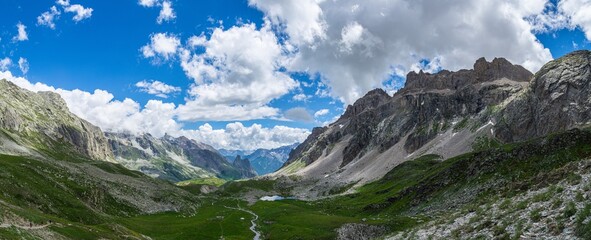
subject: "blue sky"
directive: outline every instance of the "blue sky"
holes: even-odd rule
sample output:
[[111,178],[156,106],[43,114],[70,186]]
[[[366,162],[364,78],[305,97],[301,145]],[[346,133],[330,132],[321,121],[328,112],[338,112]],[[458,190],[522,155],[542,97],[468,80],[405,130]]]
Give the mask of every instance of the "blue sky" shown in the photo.
[[[104,104],[114,107],[120,105],[131,106],[129,99],[138,104],[140,109],[111,115],[132,118],[149,133],[160,135],[165,131],[188,135],[217,147],[238,148],[272,147],[302,140],[311,128],[328,123],[343,112],[343,108],[372,88],[381,87],[392,93],[403,84],[405,73],[412,70],[427,70],[469,68],[477,57],[505,57],[534,71],[547,60],[559,57],[571,51],[591,48],[585,33],[591,25],[583,19],[577,19],[575,11],[589,9],[589,3],[569,8],[570,4],[577,4],[578,0],[563,0],[564,4],[536,0],[512,6],[515,14],[521,18],[512,19],[478,18],[483,24],[470,26],[475,36],[458,39],[444,34],[448,27],[454,31],[454,14],[443,11],[439,24],[428,19],[429,6],[419,6],[423,14],[399,19],[412,24],[400,24],[398,17],[414,10],[394,6],[404,0],[388,2],[343,0],[339,3],[288,0],[276,2],[265,0],[218,0],[214,1],[152,0],[151,6],[144,6],[135,0],[113,1],[71,0],[64,5],[54,1],[36,0],[1,0],[0,17],[0,60],[8,58],[12,63],[0,71],[10,72],[14,77],[23,77],[28,81],[66,90],[79,89],[92,95],[97,88],[109,93],[115,97]],[[265,86],[281,81],[276,90],[256,101],[231,98],[215,103],[228,108],[222,119],[202,117],[213,110],[204,108],[213,102],[202,100],[206,85],[257,98],[257,90],[246,93],[230,83],[239,82],[239,86]],[[266,45],[270,39],[279,52],[261,53],[261,59],[270,59],[269,66],[259,69],[249,69],[252,64],[239,56],[256,53],[241,51],[248,46],[228,51],[228,46],[212,40],[217,29],[219,40],[230,38],[232,34],[250,34]],[[137,120],[149,100],[157,100],[159,105],[173,103],[175,108],[193,101],[197,106],[179,113],[170,113],[170,119],[157,119],[171,124],[170,129],[159,127],[155,119]],[[135,123],[106,122],[95,115],[102,106],[74,106],[77,101],[69,92],[63,95],[73,111],[106,130],[121,131],[142,131],[119,127]],[[154,56],[147,56],[142,50],[159,32],[180,42],[169,59],[157,51]],[[178,89],[166,94],[164,98],[143,91],[135,85],[144,80],[150,82],[155,80]],[[202,60],[200,67],[214,67],[219,77],[197,77],[188,72],[197,71],[204,76],[205,72],[196,67],[183,67],[181,63]],[[54,19],[55,29],[40,23],[37,18],[53,6],[61,13]],[[248,111],[268,111],[256,116],[245,117],[231,114],[236,106],[243,106]],[[529,24],[526,28],[533,38],[522,40],[523,34],[506,34],[502,32],[521,28],[526,17]],[[165,2],[171,5],[174,17],[158,23],[157,19]],[[92,9],[91,15],[75,20],[77,12],[65,10],[78,4],[85,9]],[[19,22],[25,26],[28,40],[20,41],[15,38]],[[204,53],[215,49],[229,55],[236,53],[235,61]],[[190,38],[201,36],[206,43],[195,47],[188,46]],[[26,59],[30,68],[24,74],[18,67],[19,58]],[[230,65],[242,68],[249,74],[235,73],[236,69],[219,69]],[[477,9],[495,5],[483,3],[481,7],[467,1],[465,6]],[[260,76],[268,80],[253,85],[247,81]],[[503,29],[485,29],[480,27],[490,23]],[[180,53],[185,49],[193,58],[183,59]],[[548,21],[559,15],[567,18],[563,21]],[[233,129],[238,121],[246,130]],[[213,131],[198,131],[207,124]],[[515,45],[516,49],[505,49],[504,45]],[[239,36],[237,44],[247,44]],[[260,130],[252,128],[253,124],[260,125]],[[469,43],[478,40],[479,47]],[[254,24],[254,29],[247,29],[248,24]],[[189,94],[193,89],[200,94]],[[277,131],[277,125],[286,128]]]

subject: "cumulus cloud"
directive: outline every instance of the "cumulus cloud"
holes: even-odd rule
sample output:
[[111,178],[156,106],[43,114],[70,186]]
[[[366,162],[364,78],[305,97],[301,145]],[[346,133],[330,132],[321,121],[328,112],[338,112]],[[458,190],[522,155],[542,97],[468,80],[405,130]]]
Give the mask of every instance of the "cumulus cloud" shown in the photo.
[[282,26],[292,39],[290,40],[296,44],[312,43],[316,40],[326,38],[325,33],[328,26],[323,17],[323,10],[318,3],[322,0],[249,0],[249,4],[265,12],[270,20]]
[[26,31],[26,26],[20,22],[16,25],[18,31],[16,36],[13,37],[13,41],[24,41],[28,40],[28,35]]
[[161,7],[161,9],[157,18],[157,24],[161,24],[166,21],[167,22],[175,19],[176,17],[171,1],[167,0],[139,0],[138,3],[141,6],[150,8],[153,7],[157,7],[155,6]]
[[[215,28],[209,37],[201,36],[195,36],[188,39],[187,45],[179,51],[180,64],[186,75],[195,81],[189,90],[190,97],[187,103],[179,106],[179,118],[186,120],[199,120],[221,118],[218,120],[247,120],[277,117],[279,110],[268,106],[269,102],[286,94],[300,85],[282,70],[283,48],[268,24],[259,29],[253,24],[245,24],[227,29]],[[197,47],[200,51],[194,51]]]
[[298,83],[287,74],[281,71],[282,48],[275,35],[267,25],[258,31],[253,23],[240,26],[235,26],[229,29],[216,28],[208,39],[195,40],[191,43],[205,48],[205,52],[193,53],[186,49],[181,53],[181,65],[187,76],[195,80],[195,84],[189,92],[204,104],[235,104],[239,105],[252,104],[264,104],[287,93],[298,86]]
[[172,7],[172,5],[170,1],[163,1],[161,4],[162,7],[158,17],[156,22],[160,24],[165,21],[170,21],[176,18],[176,15]]
[[218,148],[251,150],[259,148],[274,148],[304,141],[309,133],[306,129],[293,128],[282,126],[276,126],[272,128],[265,128],[257,124],[247,127],[240,123],[231,123],[222,129],[215,129],[208,124],[203,125],[197,129],[190,129],[184,128],[182,123],[175,120],[178,110],[174,103],[166,103],[156,100],[150,100],[143,106],[131,99],[115,100],[114,95],[106,91],[98,89],[91,93],[80,90],[66,90],[52,87],[42,83],[32,83],[25,78],[12,75],[10,71],[0,71],[0,79],[6,79],[21,87],[35,92],[40,91],[52,91],[60,94],[67,104],[70,111],[107,131],[137,133],[149,133],[159,138],[167,133],[173,136],[185,136]]
[[68,0],[56,0],[56,4],[60,5],[61,6],[65,6],[63,7],[68,6],[70,5],[70,1]]
[[59,16],[61,13],[57,8],[56,6],[52,6],[49,11],[44,12],[39,16],[37,18],[37,24],[41,26],[46,26],[54,30],[56,26],[54,22]]
[[73,20],[76,22],[78,22],[91,17],[92,15],[93,9],[91,8],[87,8],[79,4],[74,4],[64,8],[64,11],[67,12],[75,13]]
[[591,41],[591,2],[584,0],[561,0],[558,6],[561,12],[569,18],[571,26],[576,26],[580,27],[585,34],[587,40]]
[[163,61],[167,61],[175,57],[181,45],[180,39],[174,34],[163,33],[152,34],[152,35],[149,43],[141,48],[141,51],[144,57],[153,59],[155,63],[159,63]]
[[317,110],[319,111],[315,112],[314,117],[319,117],[327,115],[329,112],[329,110],[327,109],[320,109],[322,110]]
[[392,76],[408,72],[412,66],[425,59],[431,62],[435,61],[443,68],[453,70],[471,67],[475,60],[481,57],[491,58],[504,57],[533,71],[537,70],[546,62],[552,59],[550,52],[540,43],[532,32],[533,26],[524,18],[544,12],[546,0],[518,1],[513,0],[453,1],[420,1],[404,0],[382,1],[367,1],[360,4],[355,0],[330,1],[312,0],[283,0],[279,1],[265,0],[249,0],[250,4],[263,12],[268,19],[288,36],[287,42],[297,49],[296,55],[287,68],[291,71],[306,72],[312,75],[319,73],[323,82],[329,87],[330,95],[346,103],[351,103],[373,88],[382,87]]
[[[281,126],[276,126],[272,128],[265,128],[258,124],[254,124],[248,127],[239,122],[235,122],[226,125],[225,129],[213,129],[211,125],[205,124],[199,127],[198,130],[189,130],[183,131],[184,135],[189,136],[199,141],[207,143],[219,149],[221,148],[233,150],[239,149],[242,150],[252,150],[260,148],[271,149],[304,141],[310,132],[306,129],[292,128]],[[216,139],[216,141],[211,140]]]
[[27,74],[29,70],[29,64],[27,59],[21,57],[18,62],[19,68],[23,74]]
[[143,92],[157,96],[163,98],[167,98],[169,94],[170,94],[182,91],[180,87],[178,87],[172,86],[156,80],[144,80],[139,82],[138,82],[134,85],[137,87]]
[[[61,6],[65,12],[73,13],[75,14],[73,18],[74,21],[77,22],[90,18],[92,16],[93,8],[88,8],[83,6],[79,4],[70,4],[70,0],[57,0],[56,3],[57,4]],[[53,9],[51,9],[52,11],[53,13]],[[38,21],[39,23],[39,19],[38,17]],[[59,15],[59,13],[56,14]]]
[[279,114],[280,110],[266,105],[255,104],[243,105],[233,105],[221,104],[207,105],[197,101],[189,101],[184,104],[180,105],[177,110],[179,119],[183,121],[240,121],[261,119],[277,117]]
[[152,7],[158,2],[155,0],[139,0],[138,4],[145,7]]
[[309,96],[303,93],[301,93],[294,95],[292,98],[292,100],[296,101],[300,101],[305,102],[312,97],[310,96]]
[[7,71],[12,65],[12,60],[10,58],[6,57],[2,59],[0,59],[0,71]]

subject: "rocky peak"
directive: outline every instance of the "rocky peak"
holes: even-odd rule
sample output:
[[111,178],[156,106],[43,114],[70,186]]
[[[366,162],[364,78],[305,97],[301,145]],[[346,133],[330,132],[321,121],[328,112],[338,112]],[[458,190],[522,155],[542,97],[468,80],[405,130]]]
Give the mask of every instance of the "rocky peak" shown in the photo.
[[349,105],[342,118],[348,118],[357,115],[362,112],[366,110],[373,109],[386,102],[390,100],[391,96],[382,89],[378,88],[370,91],[363,97],[357,100],[353,105]]
[[456,90],[466,86],[481,83],[489,82],[505,78],[518,82],[528,82],[533,74],[521,66],[512,64],[507,60],[503,58],[496,58],[491,62],[487,62],[485,58],[481,58],[476,61],[472,70],[460,70],[456,72],[444,70],[434,74],[426,73],[422,71],[418,73],[410,71],[407,75],[405,87],[400,91],[404,93],[418,91],[441,90],[449,89],[450,90]]

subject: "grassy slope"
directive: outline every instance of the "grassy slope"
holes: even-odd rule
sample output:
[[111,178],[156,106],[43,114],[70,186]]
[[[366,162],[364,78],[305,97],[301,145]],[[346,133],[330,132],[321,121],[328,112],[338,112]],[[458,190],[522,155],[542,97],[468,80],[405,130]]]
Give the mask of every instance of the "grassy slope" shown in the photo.
[[[247,239],[253,236],[249,229],[251,216],[244,212],[226,208],[238,205],[253,211],[260,216],[258,229],[263,232],[264,237],[272,239],[330,239],[336,237],[335,229],[345,223],[363,222],[367,224],[386,225],[392,232],[408,229],[424,221],[456,211],[487,203],[502,196],[510,196],[532,189],[547,186],[572,176],[563,166],[591,157],[591,132],[574,130],[523,143],[484,149],[443,161],[436,156],[424,156],[396,167],[382,179],[360,188],[357,193],[313,202],[290,200],[275,202],[259,202],[247,207],[245,202],[231,200],[249,188],[282,192],[288,191],[272,181],[248,181],[230,182],[223,186],[223,192],[201,199],[201,206],[196,215],[186,216],[176,213],[128,217],[104,217],[87,210],[71,210],[72,206],[80,207],[74,199],[81,197],[56,188],[42,189],[45,176],[37,171],[47,166],[36,166],[32,160],[3,156],[0,165],[0,181],[3,189],[14,182],[11,178],[18,179],[22,186],[9,192],[10,198],[5,195],[0,198],[12,205],[24,206],[22,216],[40,222],[52,219],[63,224],[74,223],[69,227],[51,226],[55,231],[79,239],[95,239],[97,235],[121,235],[112,224],[125,225],[125,234],[135,235],[144,234],[156,239],[217,239],[222,235],[227,239]],[[37,197],[46,194],[52,199],[65,202],[64,206],[56,205],[60,210],[50,216],[43,213],[33,204],[22,203],[38,203]],[[580,235],[586,236],[589,224],[581,222]],[[83,221],[75,218],[86,214],[93,218]],[[12,232],[0,230],[0,238],[9,236]]]

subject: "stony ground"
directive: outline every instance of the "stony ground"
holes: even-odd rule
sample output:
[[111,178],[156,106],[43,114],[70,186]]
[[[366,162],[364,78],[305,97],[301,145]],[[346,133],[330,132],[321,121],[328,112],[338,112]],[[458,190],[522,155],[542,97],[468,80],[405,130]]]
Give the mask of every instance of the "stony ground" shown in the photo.
[[588,225],[591,220],[591,172],[591,160],[579,162],[578,170],[568,178],[557,184],[509,197],[496,199],[475,209],[466,209],[447,215],[426,223],[416,228],[391,236],[385,239],[472,239],[476,238],[491,239],[584,239],[580,237],[584,225]]

